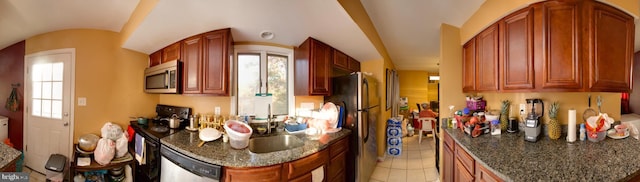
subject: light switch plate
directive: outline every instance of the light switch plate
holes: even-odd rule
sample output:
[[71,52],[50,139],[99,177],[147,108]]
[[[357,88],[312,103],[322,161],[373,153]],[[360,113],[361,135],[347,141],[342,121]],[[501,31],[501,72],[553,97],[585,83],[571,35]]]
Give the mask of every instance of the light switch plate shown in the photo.
[[85,97],[79,97],[78,100],[78,106],[86,106],[87,104],[87,102]]

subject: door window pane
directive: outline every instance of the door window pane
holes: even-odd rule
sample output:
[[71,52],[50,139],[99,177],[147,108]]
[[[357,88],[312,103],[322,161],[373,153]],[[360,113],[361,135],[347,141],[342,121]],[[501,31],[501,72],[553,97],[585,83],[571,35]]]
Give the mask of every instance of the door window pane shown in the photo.
[[52,64],[48,63],[49,64],[41,64],[42,80],[43,81],[51,81],[52,79]]
[[260,82],[260,55],[256,54],[239,54],[238,57],[238,114],[254,114],[253,102],[253,98],[255,94],[259,92]]
[[42,117],[51,117],[51,100],[42,100]]
[[63,110],[62,107],[64,76],[63,78],[64,63],[45,63],[43,64],[37,64],[33,65],[32,79],[32,87],[31,96],[33,100],[31,102],[32,115],[35,116],[52,118],[61,119]]
[[42,98],[45,99],[51,99],[52,91],[52,86],[51,82],[42,82]]
[[31,71],[32,77],[32,81],[40,81],[42,80],[42,76],[41,65],[39,64],[37,64],[33,66]]
[[32,104],[32,115],[35,116],[41,116],[41,100],[39,99],[33,99]]
[[53,81],[62,81],[63,79],[63,63],[54,63],[53,66],[52,70],[53,76]]
[[62,101],[57,100],[53,100],[51,103],[51,116],[52,118],[56,118],[61,119],[62,117]]
[[275,55],[268,55],[267,58],[268,63],[267,66],[268,88],[268,92],[273,94],[273,113],[277,115],[282,115],[288,113],[288,109],[287,74],[287,57],[283,56]]
[[62,99],[63,87],[62,88],[63,83],[61,82],[52,82],[52,99],[56,99],[60,100]]
[[33,85],[32,92],[32,98],[42,98],[42,82],[33,82],[32,85]]

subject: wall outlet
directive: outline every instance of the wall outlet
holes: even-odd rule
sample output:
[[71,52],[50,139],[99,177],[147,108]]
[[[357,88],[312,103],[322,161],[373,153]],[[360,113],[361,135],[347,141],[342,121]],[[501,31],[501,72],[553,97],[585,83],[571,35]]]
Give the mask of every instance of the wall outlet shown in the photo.
[[87,102],[85,97],[79,97],[78,100],[78,106],[86,106],[87,104]]
[[520,107],[519,112],[521,116],[525,115],[526,108],[526,104],[520,104],[519,107],[519,109]]
[[215,107],[214,110],[214,114],[216,115],[220,115],[220,114],[221,110],[220,112],[221,108],[219,107]]

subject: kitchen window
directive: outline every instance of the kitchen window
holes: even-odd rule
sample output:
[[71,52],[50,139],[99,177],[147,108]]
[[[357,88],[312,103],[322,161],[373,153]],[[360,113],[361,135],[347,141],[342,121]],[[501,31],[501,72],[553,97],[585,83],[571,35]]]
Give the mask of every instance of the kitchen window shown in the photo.
[[235,60],[234,70],[236,74],[234,74],[235,86],[232,113],[239,115],[254,115],[254,98],[257,93],[268,93],[272,94],[272,111],[274,115],[287,115],[292,112],[294,103],[293,90],[293,50],[284,48],[268,46],[254,45],[238,45],[234,47],[235,49]]

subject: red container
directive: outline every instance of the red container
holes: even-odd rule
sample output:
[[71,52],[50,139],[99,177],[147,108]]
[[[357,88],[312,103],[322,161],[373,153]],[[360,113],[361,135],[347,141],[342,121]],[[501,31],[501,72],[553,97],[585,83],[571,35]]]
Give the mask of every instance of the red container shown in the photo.
[[484,100],[477,101],[473,100],[469,101],[466,101],[467,105],[467,109],[468,108],[471,110],[485,110],[486,105],[486,101]]

